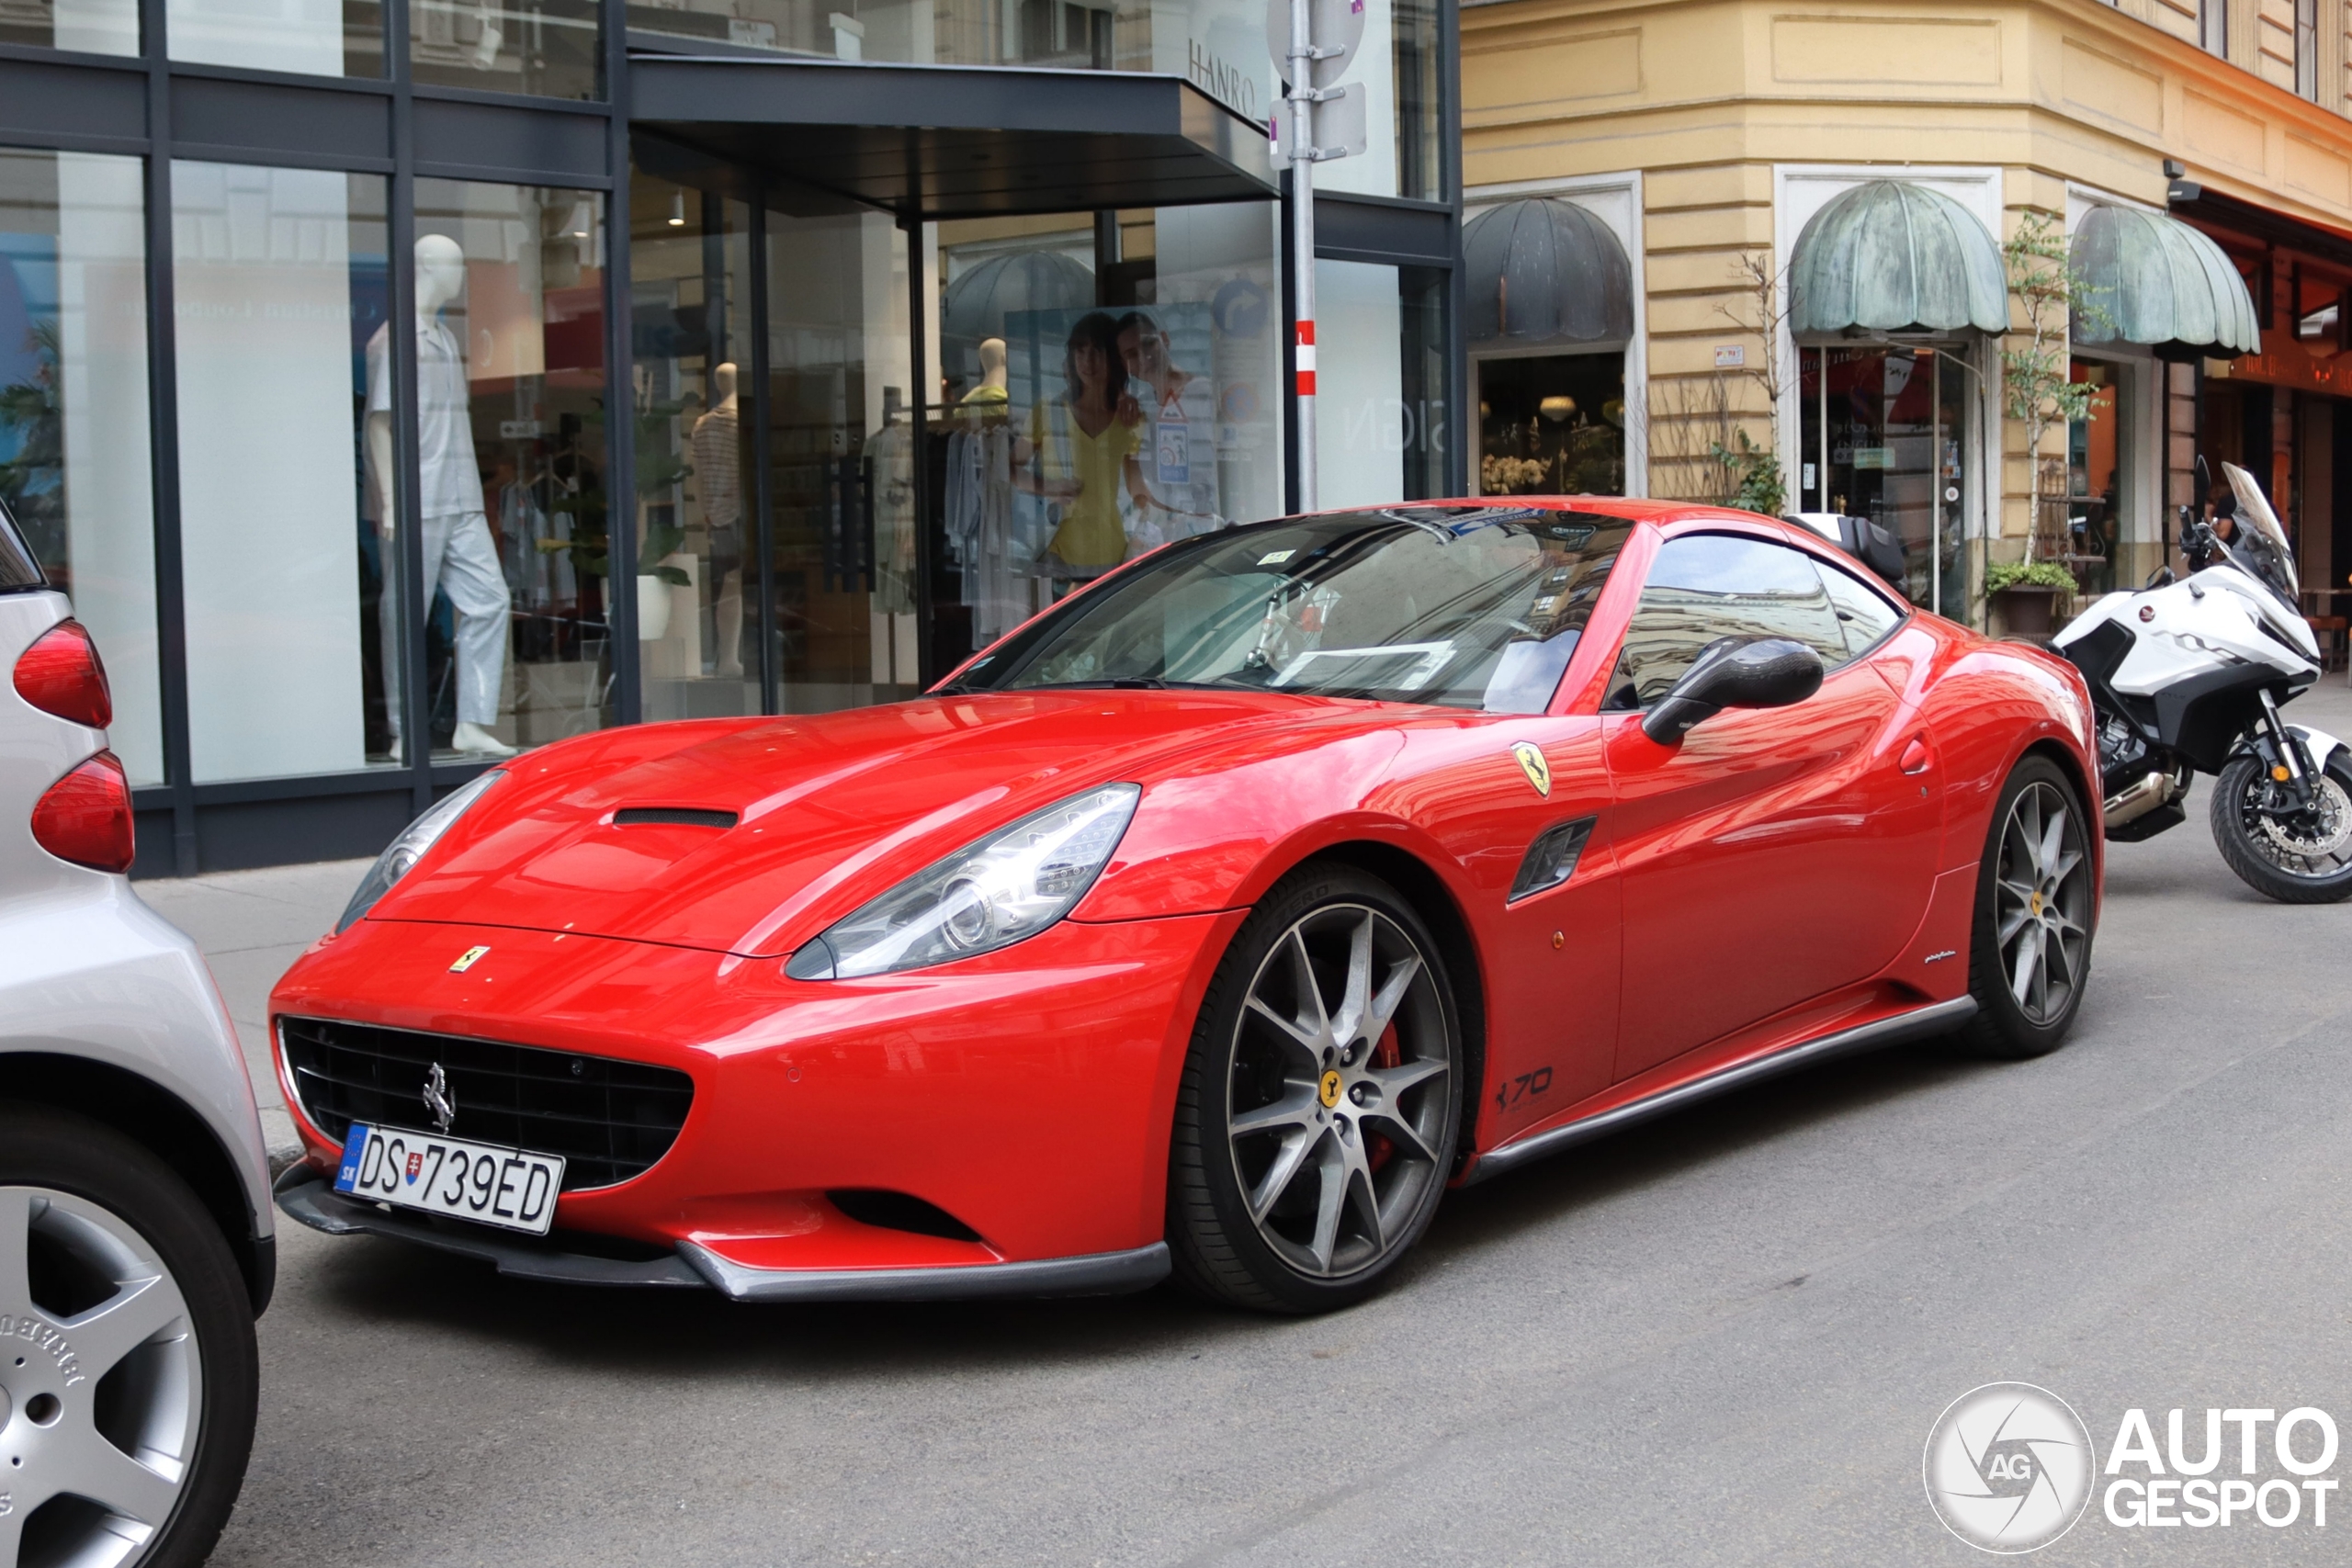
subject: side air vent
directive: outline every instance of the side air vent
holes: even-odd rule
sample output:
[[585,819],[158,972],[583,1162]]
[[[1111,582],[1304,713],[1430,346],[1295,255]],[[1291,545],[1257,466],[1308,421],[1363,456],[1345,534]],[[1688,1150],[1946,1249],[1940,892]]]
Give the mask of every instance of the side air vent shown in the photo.
[[707,828],[720,830],[730,829],[738,821],[738,814],[723,810],[681,807],[647,807],[621,808],[615,813],[613,820],[616,826],[673,825]]
[[1507,899],[1513,902],[1566,882],[1572,874],[1597,818],[1586,817],[1555,825],[1538,835],[1527,852]]

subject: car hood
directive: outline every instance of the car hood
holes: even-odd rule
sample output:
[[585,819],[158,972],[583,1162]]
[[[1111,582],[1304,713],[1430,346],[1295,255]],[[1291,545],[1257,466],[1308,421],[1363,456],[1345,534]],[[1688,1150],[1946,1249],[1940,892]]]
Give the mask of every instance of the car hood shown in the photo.
[[[1175,771],[1196,771],[1204,752],[1244,741],[1251,752],[1295,729],[1297,744],[1394,722],[1375,705],[1264,694],[1081,690],[922,699],[822,716],[650,725],[610,731],[528,753],[447,832],[422,865],[379,903],[368,918],[557,931],[764,956],[780,954],[910,874],[1029,811],[1102,782],[1150,783]],[[720,814],[718,826],[639,818],[648,812]]]

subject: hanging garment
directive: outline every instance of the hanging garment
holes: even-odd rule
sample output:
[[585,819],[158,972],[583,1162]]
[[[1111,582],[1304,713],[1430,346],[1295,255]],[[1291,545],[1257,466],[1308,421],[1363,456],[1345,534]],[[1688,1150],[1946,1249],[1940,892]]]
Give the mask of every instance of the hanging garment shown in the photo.
[[876,434],[867,444],[867,457],[872,465],[871,484],[875,575],[872,609],[880,614],[907,615],[916,610],[915,574],[915,517],[913,475],[913,439],[910,426],[893,423]]

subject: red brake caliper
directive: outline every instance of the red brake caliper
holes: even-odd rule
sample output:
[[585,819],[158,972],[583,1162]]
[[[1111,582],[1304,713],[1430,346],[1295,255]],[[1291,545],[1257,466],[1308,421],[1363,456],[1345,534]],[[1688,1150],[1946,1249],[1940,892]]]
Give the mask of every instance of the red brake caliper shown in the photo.
[[[1393,1067],[1401,1064],[1401,1049],[1394,1022],[1386,1027],[1369,1058],[1369,1066],[1380,1068]],[[1367,1132],[1365,1148],[1368,1167],[1377,1172],[1394,1153],[1393,1142],[1381,1134]]]

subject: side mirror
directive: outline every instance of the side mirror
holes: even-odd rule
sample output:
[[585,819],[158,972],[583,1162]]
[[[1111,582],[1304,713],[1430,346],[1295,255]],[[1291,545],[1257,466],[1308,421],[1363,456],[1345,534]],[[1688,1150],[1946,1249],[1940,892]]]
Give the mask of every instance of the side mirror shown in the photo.
[[1765,708],[1794,705],[1812,695],[1823,682],[1824,664],[1818,653],[1804,645],[1789,638],[1726,637],[1707,646],[1669,692],[1650,709],[1641,724],[1644,734],[1659,745],[1676,746],[1690,729],[1726,708]]

